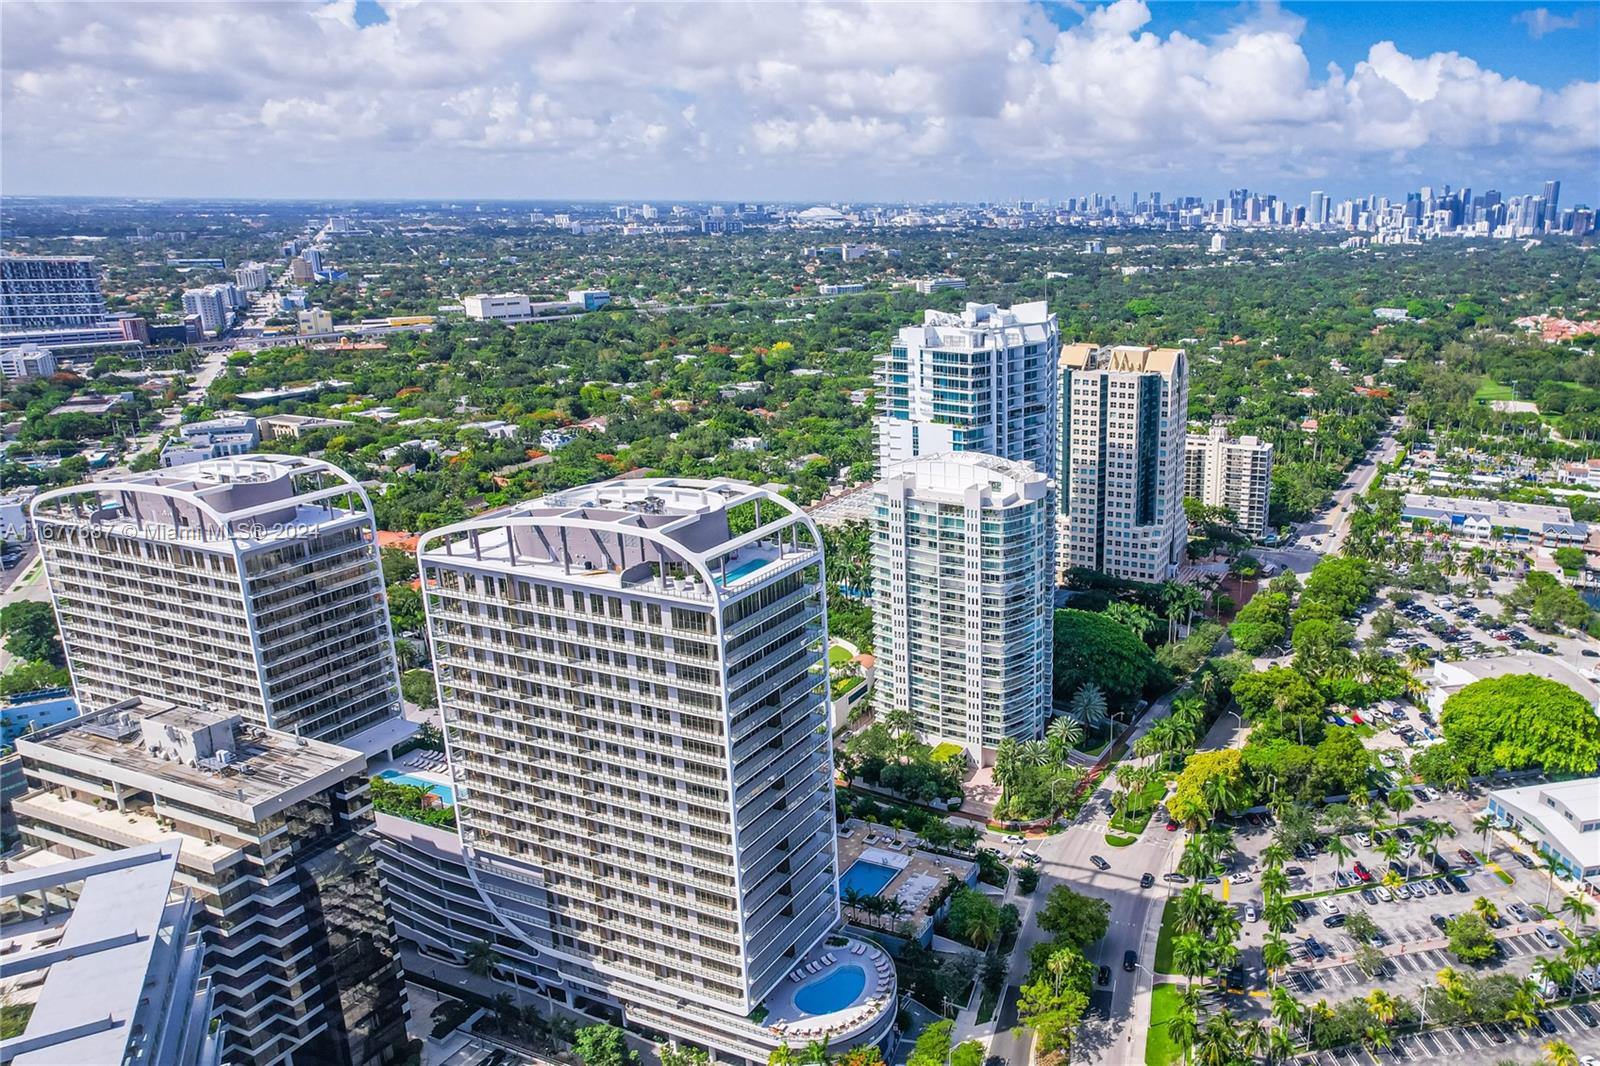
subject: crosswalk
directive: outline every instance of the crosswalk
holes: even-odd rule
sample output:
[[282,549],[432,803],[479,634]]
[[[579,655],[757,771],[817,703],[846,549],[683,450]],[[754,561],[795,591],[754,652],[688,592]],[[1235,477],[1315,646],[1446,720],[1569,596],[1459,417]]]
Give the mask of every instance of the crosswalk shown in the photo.
[[1473,1025],[1395,1035],[1393,1045],[1386,1049],[1352,1047],[1304,1053],[1295,1060],[1296,1066],[1387,1066],[1400,1063],[1456,1060],[1493,1062],[1502,1056],[1535,1047],[1554,1039],[1563,1040],[1575,1048],[1600,1046],[1600,1029],[1591,1029],[1568,1007],[1558,1007],[1544,1012],[1557,1031],[1552,1034],[1511,1024]]

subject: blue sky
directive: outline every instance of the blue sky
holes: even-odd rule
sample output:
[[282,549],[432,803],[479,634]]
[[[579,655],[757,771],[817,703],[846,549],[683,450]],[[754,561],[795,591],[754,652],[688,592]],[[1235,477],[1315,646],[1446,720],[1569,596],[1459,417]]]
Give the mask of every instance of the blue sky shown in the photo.
[[1140,189],[1211,196],[1240,185],[1302,199],[1309,190],[1400,195],[1425,183],[1527,191],[1557,176],[1567,203],[1600,201],[1600,6],[1594,3],[1059,3],[454,3],[359,0],[258,4],[11,3],[0,6],[0,182],[9,192],[193,196],[851,200],[938,200]]

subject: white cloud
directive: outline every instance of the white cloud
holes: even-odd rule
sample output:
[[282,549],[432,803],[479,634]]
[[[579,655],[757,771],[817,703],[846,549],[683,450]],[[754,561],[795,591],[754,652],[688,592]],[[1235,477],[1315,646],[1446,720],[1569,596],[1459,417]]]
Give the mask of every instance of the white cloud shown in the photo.
[[[321,4],[23,4],[0,5],[0,92],[4,185],[22,191],[340,195],[536,195],[965,196],[997,190],[1063,192],[1150,175],[1172,191],[1211,192],[1219,175],[1263,185],[1278,180],[1445,166],[1444,180],[1497,176],[1513,161],[1548,172],[1595,173],[1600,82],[1551,88],[1504,76],[1454,52],[1411,56],[1380,40],[1353,69],[1313,72],[1300,41],[1306,22],[1270,4],[1220,16],[1213,37],[1153,33],[1142,0],[1091,7],[1064,29],[1039,6],[931,3],[645,4],[388,2],[386,22],[358,27],[352,0]],[[1547,12],[1529,31],[1541,35],[1564,22]],[[530,189],[530,171],[552,184]]]
[[1580,27],[1583,23],[1582,14],[1575,12],[1568,16],[1558,16],[1542,6],[1534,9],[1521,11],[1512,20],[1525,25],[1530,37],[1537,40],[1552,32]]

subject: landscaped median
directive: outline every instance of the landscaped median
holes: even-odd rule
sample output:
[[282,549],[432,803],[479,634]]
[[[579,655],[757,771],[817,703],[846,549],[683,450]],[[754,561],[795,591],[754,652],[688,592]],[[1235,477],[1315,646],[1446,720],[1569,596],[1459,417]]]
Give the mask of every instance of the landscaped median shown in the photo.
[[1167,1066],[1181,1059],[1183,1053],[1168,1033],[1168,1023],[1180,1010],[1179,986],[1171,984],[1156,984],[1152,990],[1151,1011],[1148,1031],[1146,1036],[1145,1059],[1146,1066]]
[[1161,923],[1157,942],[1153,967],[1156,974],[1173,974],[1172,960],[1174,931],[1177,921],[1177,898],[1170,895],[1163,908]]

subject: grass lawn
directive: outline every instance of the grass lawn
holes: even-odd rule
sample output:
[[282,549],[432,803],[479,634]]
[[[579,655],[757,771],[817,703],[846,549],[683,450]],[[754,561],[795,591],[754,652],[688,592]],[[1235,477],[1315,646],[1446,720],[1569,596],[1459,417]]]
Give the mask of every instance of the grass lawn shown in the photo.
[[838,645],[830,645],[829,652],[829,663],[833,666],[839,666],[851,661],[855,657],[844,648]]
[[1145,1066],[1166,1066],[1182,1059],[1181,1049],[1167,1036],[1167,1022],[1178,1013],[1180,1003],[1179,986],[1171,984],[1158,984],[1153,987],[1150,1022],[1145,1053]]
[[1164,906],[1155,954],[1154,969],[1157,974],[1172,974],[1172,943],[1177,916],[1176,897],[1170,897]]
[[864,678],[857,676],[846,676],[838,678],[833,682],[832,693],[832,698],[836,699],[844,695],[864,682]]
[[1144,831],[1148,824],[1154,808],[1166,795],[1167,783],[1165,777],[1158,777],[1145,786],[1142,791],[1129,797],[1127,812],[1122,816],[1114,816],[1109,823],[1111,827],[1124,833],[1136,836]]
[[1515,399],[1512,388],[1508,385],[1484,379],[1480,384],[1473,397],[1473,401],[1488,402],[1503,400],[1509,401]]
[[1129,846],[1137,842],[1138,837],[1123,835],[1113,832],[1107,832],[1105,839],[1108,845],[1114,847],[1124,847]]

